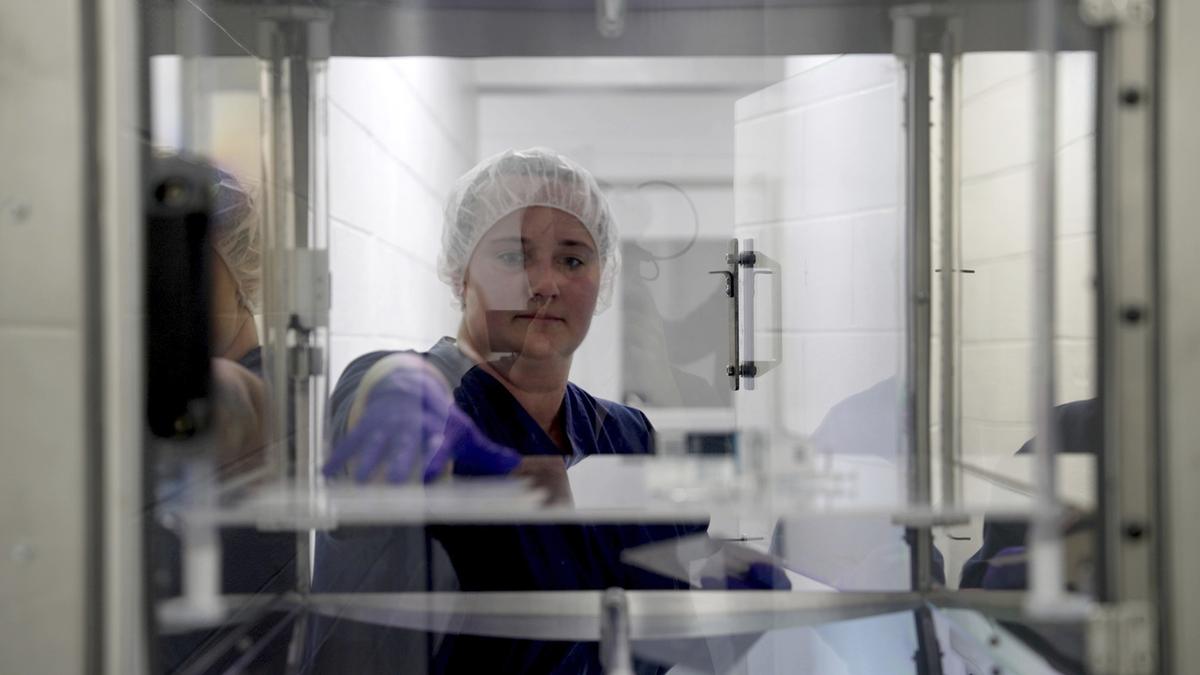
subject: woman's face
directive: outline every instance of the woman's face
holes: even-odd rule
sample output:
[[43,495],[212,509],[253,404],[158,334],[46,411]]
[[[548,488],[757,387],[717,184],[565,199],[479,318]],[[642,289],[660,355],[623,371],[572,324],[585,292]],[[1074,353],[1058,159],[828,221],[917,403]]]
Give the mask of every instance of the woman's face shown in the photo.
[[539,359],[570,358],[587,334],[596,305],[601,275],[601,261],[593,238],[578,219],[562,211],[547,207],[528,207],[507,216],[488,231],[473,252],[464,280],[464,320],[475,347],[493,353],[516,353],[525,358]]

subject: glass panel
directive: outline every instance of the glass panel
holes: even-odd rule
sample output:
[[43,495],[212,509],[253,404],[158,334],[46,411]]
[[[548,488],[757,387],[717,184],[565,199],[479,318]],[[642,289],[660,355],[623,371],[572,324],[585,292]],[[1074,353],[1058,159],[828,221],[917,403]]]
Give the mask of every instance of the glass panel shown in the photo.
[[[574,3],[332,4],[285,8],[190,1],[147,5],[150,114],[156,176],[176,166],[201,187],[195,208],[209,226],[198,250],[208,299],[205,386],[184,422],[151,441],[156,501],[149,550],[155,575],[158,663],[164,670],[396,672],[681,672],[969,672],[980,665],[973,620],[951,621],[933,605],[1021,615],[1020,596],[952,592],[966,586],[1020,589],[1027,549],[1018,521],[1031,515],[1032,465],[1018,451],[1034,433],[1034,271],[1040,118],[1027,3],[964,7],[951,14],[865,3],[821,8],[802,3],[597,3]],[[1066,531],[1071,589],[1086,591],[1087,542],[1073,536],[1093,506],[1095,365],[1092,118],[1096,67],[1086,31],[1072,24],[1056,64],[1057,362],[1062,498],[1079,511]],[[1033,632],[1031,640],[1057,645],[1062,633]],[[164,253],[162,268],[179,272],[186,264]]]
[[[999,513],[1028,506],[1035,476],[1031,453],[1035,422],[1032,377],[1034,281],[1034,144],[1031,109],[1035,92],[1034,58],[1030,53],[969,53],[962,59],[960,220],[961,297],[960,365],[963,502]],[[1096,321],[1094,182],[1096,55],[1086,52],[1066,52],[1057,56],[1056,203],[1057,231],[1055,239],[1057,319],[1054,332],[1057,390],[1055,403],[1060,446],[1059,491],[1064,503],[1079,511],[1069,528],[1075,538],[1086,537],[1084,513],[1094,509],[1096,460],[1100,442],[1096,373],[1097,351]],[[978,556],[980,517],[975,517],[970,528],[953,531],[957,535],[969,534],[972,543],[947,542],[954,568],[962,568],[961,585],[980,586],[990,568],[981,562],[1008,547],[1023,547],[1024,525],[992,519],[992,532],[984,532],[985,550]],[[1067,574],[1072,586],[1084,591],[1091,557],[1087,541],[1080,541]],[[962,563],[968,551],[976,557]]]

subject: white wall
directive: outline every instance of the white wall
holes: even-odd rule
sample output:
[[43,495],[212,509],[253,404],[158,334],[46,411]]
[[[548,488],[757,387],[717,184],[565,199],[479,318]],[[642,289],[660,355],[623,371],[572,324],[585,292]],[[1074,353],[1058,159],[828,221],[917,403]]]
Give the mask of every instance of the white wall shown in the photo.
[[[761,379],[760,392],[739,395],[738,414],[747,424],[775,430],[777,443],[787,436],[809,437],[836,404],[898,374],[903,350],[903,283],[899,96],[900,70],[891,56],[846,56],[798,60],[789,78],[737,102],[737,184],[735,214],[738,236],[755,238],[757,247],[782,261],[782,365]],[[844,451],[895,456],[898,430],[893,416],[886,448],[841,447]],[[771,327],[760,308],[760,342],[766,342]],[[863,444],[844,439],[843,446]]]
[[86,571],[94,561],[88,548],[87,451],[92,447],[86,434],[87,382],[86,345],[98,337],[86,323],[86,230],[96,225],[86,210],[87,180],[94,178],[84,156],[85,115],[80,4],[63,0],[41,3],[5,3],[0,6],[0,39],[5,55],[0,61],[0,141],[6,161],[0,169],[0,446],[5,465],[0,474],[0,673],[68,673],[85,671],[89,587]]
[[426,349],[442,336],[456,334],[458,313],[448,289],[436,276],[444,201],[453,182],[475,163],[475,101],[470,63],[447,59],[421,58],[404,59],[334,58],[329,63],[329,186],[332,289],[330,374],[334,383],[354,357],[378,349]]
[[[963,457],[966,462],[1002,470],[1013,463],[1007,461],[1034,433],[1032,386],[1033,235],[1034,65],[1032,55],[1016,53],[979,53],[966,55],[962,62],[960,223],[962,266],[976,273],[961,276],[961,431]],[[1095,274],[1094,191],[1094,55],[1069,52],[1058,57],[1057,138],[1057,322],[1054,333],[1057,362],[1057,404],[1096,396]],[[956,584],[963,562],[980,547],[982,518],[973,518],[971,525],[953,533],[972,537],[968,542],[939,537],[938,544],[946,556],[947,580]],[[1093,472],[1062,472],[1058,487],[1064,494],[1090,498],[1094,494]],[[995,502],[996,492],[979,482],[967,482],[962,497],[968,505],[981,506]]]
[[[1012,455],[1033,433],[1031,388],[1033,269],[1032,265],[1033,59],[1027,54],[969,54],[963,60],[961,225],[963,266],[977,272],[962,279],[963,446],[965,455]],[[1093,219],[1094,57],[1084,52],[1059,56],[1057,141],[1058,179],[1057,202],[1058,321],[1055,330],[1056,353],[1059,361],[1057,403],[1095,396],[1094,367],[1094,224]]]
[[[782,324],[784,365],[762,381],[759,392],[739,394],[738,414],[743,425],[770,429],[776,446],[790,434],[810,436],[832,412],[858,420],[832,439],[833,450],[887,455],[900,447],[859,448],[863,440],[883,446],[900,437],[898,390],[876,390],[880,396],[846,399],[902,371],[904,345],[902,215],[898,208],[903,175],[897,73],[891,56],[808,60],[793,65],[790,78],[738,102],[738,182],[736,214],[739,235],[756,237],[762,250],[786,256]],[[963,267],[976,272],[962,277],[961,327],[963,450],[968,460],[1009,458],[1033,433],[1031,396],[1033,61],[1024,54],[967,54],[962,62],[961,141],[961,247]],[[1058,323],[1054,331],[1059,362],[1058,402],[1094,397],[1093,260],[1092,184],[1093,60],[1088,54],[1064,54],[1059,58],[1058,139]],[[955,582],[963,560],[979,547],[979,519],[959,534],[973,535],[969,543],[942,542],[948,579]],[[1088,475],[1064,475],[1065,489],[1086,492]],[[969,503],[983,503],[991,494],[977,490],[964,495]],[[862,427],[876,427],[877,433],[862,433]]]

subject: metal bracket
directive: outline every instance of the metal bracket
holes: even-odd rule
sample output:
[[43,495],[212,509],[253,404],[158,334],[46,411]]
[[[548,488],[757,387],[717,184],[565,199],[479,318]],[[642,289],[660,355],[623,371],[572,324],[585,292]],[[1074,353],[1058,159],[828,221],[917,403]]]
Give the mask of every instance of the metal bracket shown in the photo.
[[[289,376],[295,380],[303,380],[320,375],[324,373],[324,351],[320,348],[306,343],[294,345],[288,348],[289,364]],[[307,336],[307,332],[302,335]]]
[[1097,675],[1149,675],[1154,672],[1155,659],[1155,619],[1149,603],[1136,601],[1113,605],[1100,605],[1094,608],[1087,624],[1087,654],[1089,671]]
[[293,311],[293,319],[304,331],[328,326],[331,302],[330,293],[329,250],[325,249],[294,249],[289,252],[290,289],[291,293],[289,306]]
[[[746,269],[750,275],[748,283],[746,297],[753,303],[753,275],[772,271],[761,272],[756,269],[762,262],[758,253],[751,249],[742,251],[738,239],[730,239],[729,253],[724,257],[728,269],[710,271],[709,274],[721,275],[725,283],[724,292],[729,301],[729,358],[726,369],[732,391],[740,390],[742,378],[751,380],[773,367],[777,362],[764,362],[751,359],[742,361],[742,347],[741,322],[744,316],[752,331],[753,317],[753,308],[747,305],[744,309],[741,304],[743,293],[739,290],[743,277],[742,268]],[[752,339],[752,332],[749,332],[746,340]],[[752,389],[751,382],[746,387]]]
[[607,39],[618,39],[624,32],[627,13],[626,0],[596,0],[596,11],[597,29],[600,35]]
[[608,588],[601,598],[600,644],[600,658],[605,675],[633,675],[628,601],[624,590],[620,588]]
[[1153,0],[1081,0],[1079,11],[1084,23],[1094,27],[1101,27],[1122,24],[1146,24],[1153,20],[1155,13]]

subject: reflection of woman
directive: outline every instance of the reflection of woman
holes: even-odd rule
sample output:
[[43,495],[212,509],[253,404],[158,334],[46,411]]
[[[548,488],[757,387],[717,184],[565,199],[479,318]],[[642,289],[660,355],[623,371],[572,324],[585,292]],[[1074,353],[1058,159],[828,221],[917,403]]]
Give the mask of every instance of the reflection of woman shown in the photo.
[[213,228],[210,239],[215,255],[210,256],[211,302],[210,339],[217,429],[220,436],[220,465],[225,473],[245,471],[261,461],[259,453],[265,442],[266,398],[262,366],[262,352],[253,315],[257,308],[261,278],[261,229],[250,197],[237,180],[227,173],[218,171],[219,181],[214,188],[214,209]]
[[[447,208],[440,272],[461,302],[463,313],[457,339],[444,338],[424,354],[375,352],[349,365],[331,398],[335,449],[325,472],[331,476],[349,470],[358,480],[404,480],[418,470],[431,480],[452,460],[455,474],[528,473],[562,499],[569,499],[564,467],[573,460],[590,454],[640,454],[653,452],[653,427],[639,410],[594,397],[568,380],[573,355],[587,334],[593,313],[607,303],[617,268],[617,232],[597,183],[584,169],[551,151],[537,149],[494,156],[460,179]],[[697,526],[463,526],[334,534],[320,540],[315,585],[322,591],[398,591],[456,587],[470,591],[630,588],[674,588],[674,582],[622,565],[618,555],[625,548],[705,529]],[[356,671],[551,672],[599,672],[595,644],[550,643],[448,635],[429,653],[425,637],[335,620],[315,631],[320,669]]]
[[[233,176],[212,168],[214,179],[212,186],[213,217],[210,228],[210,347],[218,478],[232,478],[262,464],[262,449],[265,444],[267,399],[262,353],[254,320],[261,282],[261,235],[258,214],[248,193]],[[252,528],[223,528],[220,533],[222,552],[222,589],[224,593],[273,595],[295,588],[295,536],[289,533],[265,533]],[[162,668],[169,672],[191,668],[209,656],[216,660],[197,672],[223,672],[243,655],[220,641],[224,634],[217,630],[201,630],[166,636],[157,645]],[[246,672],[283,672],[287,635],[271,631],[281,619],[273,614],[252,616],[245,626],[244,642],[260,650]],[[159,596],[173,596],[181,593],[181,550],[177,534],[155,527],[153,547]],[[180,158],[168,157],[158,161],[183,162]]]

